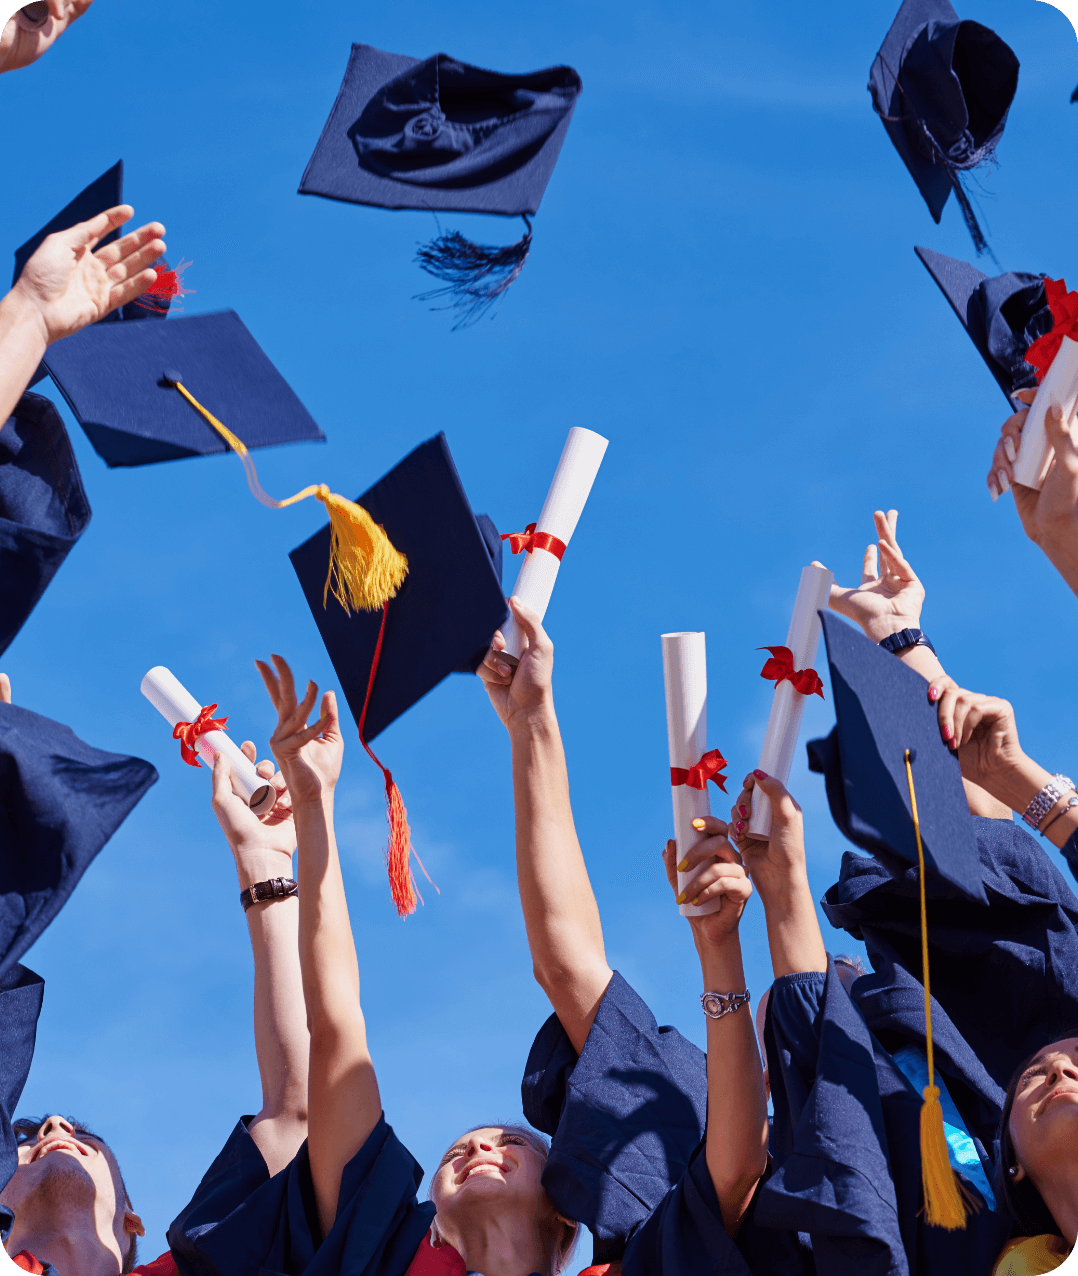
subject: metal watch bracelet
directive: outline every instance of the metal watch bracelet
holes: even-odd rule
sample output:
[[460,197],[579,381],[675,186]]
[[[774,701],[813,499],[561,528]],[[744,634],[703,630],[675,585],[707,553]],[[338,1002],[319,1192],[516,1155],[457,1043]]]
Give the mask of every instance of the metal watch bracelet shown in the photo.
[[742,993],[722,993],[709,991],[702,994],[700,1000],[704,1012],[709,1018],[719,1019],[728,1014],[733,1013],[751,1000],[749,990],[745,989]]
[[1036,829],[1060,798],[1070,791],[1076,791],[1076,786],[1070,778],[1057,773],[1040,791],[1031,801],[1022,816],[1023,820],[1032,828]]

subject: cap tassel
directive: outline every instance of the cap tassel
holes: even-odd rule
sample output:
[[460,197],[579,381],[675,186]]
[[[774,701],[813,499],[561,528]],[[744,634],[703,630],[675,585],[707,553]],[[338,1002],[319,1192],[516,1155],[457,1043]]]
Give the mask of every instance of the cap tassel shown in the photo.
[[[173,298],[181,298],[193,293],[197,290],[185,288],[182,281],[183,274],[192,262],[181,260],[174,271],[170,268],[166,259],[162,258],[153,266],[158,274],[153,285],[138,297],[134,299],[134,304],[160,314],[165,314],[169,311]],[[182,310],[182,306],[176,308]]]
[[331,550],[323,600],[327,605],[330,589],[349,615],[354,611],[378,611],[396,594],[409,572],[407,558],[393,546],[382,526],[376,523],[361,505],[333,493],[326,484],[311,485],[283,501],[270,497],[261,486],[248,448],[239,438],[193,397],[183,384],[179,374],[166,371],[163,377],[165,382],[174,386],[242,460],[252,494],[267,507],[281,509],[314,495],[326,507],[331,527]]
[[928,1084],[923,1091],[924,1102],[920,1114],[920,1143],[925,1220],[929,1225],[949,1230],[965,1229],[967,1208],[976,1208],[975,1202],[958,1181],[949,1160],[939,1089],[934,1082],[934,1063],[931,1018],[931,1006],[924,860],[913,776],[911,751],[907,749],[904,754],[918,856],[923,979],[925,1008]]
[[447,286],[417,295],[415,299],[423,301],[448,298],[449,305],[433,309],[454,309],[461,313],[454,330],[471,325],[480,319],[507,290],[520,274],[530,252],[532,229],[528,217],[524,214],[523,219],[527,228],[525,235],[513,244],[501,247],[478,245],[456,231],[441,235],[418,249],[415,260],[424,271],[446,282]]

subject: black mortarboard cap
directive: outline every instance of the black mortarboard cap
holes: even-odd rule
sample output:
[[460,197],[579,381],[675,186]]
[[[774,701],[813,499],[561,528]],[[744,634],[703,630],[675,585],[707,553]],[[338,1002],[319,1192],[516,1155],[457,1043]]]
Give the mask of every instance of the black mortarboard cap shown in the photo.
[[11,416],[0,429],[0,655],[9,646],[90,520],[91,512],[67,432],[53,404],[41,395],[25,393]]
[[1012,394],[1023,388],[1037,388],[1036,372],[1023,358],[1033,341],[1052,330],[1053,318],[1046,296],[1043,276],[1024,272],[1009,272],[993,277],[987,276],[968,263],[922,247],[914,250],[945,296],[1010,403]]
[[941,738],[936,707],[928,701],[926,680],[836,616],[821,611],[837,724],[830,737],[808,743],[810,769],[825,774],[830,809],[837,825],[850,840],[900,872],[918,860],[905,760],[907,749],[910,753],[925,865],[968,897],[986,903],[973,821],[963,787],[958,759]]
[[158,776],[150,762],[97,749],[83,742],[67,727],[21,707],[0,703],[0,977],[15,964],[55,917],[84,872]]
[[[582,86],[576,71],[563,65],[521,75],[508,75],[477,68],[440,53],[421,61],[355,43],[338,96],[300,183],[300,193],[386,208],[519,215],[535,214],[554,168]],[[424,269],[449,283],[444,295],[455,295],[467,321],[482,312],[517,276],[530,247],[530,229],[517,244],[499,249],[479,247],[453,231],[421,249],[418,260]]]
[[99,454],[109,466],[131,466],[228,451],[221,437],[179,393],[172,382],[179,380],[251,449],[298,441],[324,441],[324,434],[233,310],[202,315],[174,318],[164,323],[94,325],[51,345],[44,356],[47,369]]
[[[362,736],[369,742],[452,672],[475,672],[485,655],[493,635],[509,615],[501,584],[501,542],[492,522],[485,515],[473,515],[443,433],[420,445],[357,500],[408,561],[408,575],[387,606],[384,638]],[[356,723],[361,717],[382,620],[382,611],[348,613],[332,601],[323,604],[331,532],[327,525],[289,555]]]
[[979,253],[987,247],[958,175],[989,160],[1000,138],[1017,88],[1019,64],[1012,50],[990,29],[970,20],[962,21],[947,0],[905,0],[871,68],[869,86],[875,108],[937,224],[949,194],[953,188]]

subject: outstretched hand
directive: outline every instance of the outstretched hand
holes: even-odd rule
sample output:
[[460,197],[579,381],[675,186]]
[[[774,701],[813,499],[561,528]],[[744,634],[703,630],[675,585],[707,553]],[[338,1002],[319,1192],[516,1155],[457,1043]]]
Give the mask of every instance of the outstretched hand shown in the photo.
[[[246,851],[277,852],[288,857],[288,864],[282,867],[283,872],[290,869],[292,853],[297,845],[290,799],[284,778],[271,761],[265,760],[256,765],[256,770],[261,778],[271,783],[277,792],[277,799],[271,811],[262,816],[256,815],[242,798],[233,791],[231,780],[231,765],[224,753],[218,753],[213,770],[212,807],[234,855],[239,859]],[[239,748],[252,764],[256,758],[256,748],[252,741],[245,741]]]
[[[746,904],[752,893],[752,886],[737,850],[727,838],[728,824],[714,817],[704,817],[693,822],[700,836],[678,864],[676,842],[668,840],[662,856],[668,882],[678,903],[703,904],[722,896],[721,908],[711,914],[687,917],[697,945],[720,946],[736,934]],[[679,871],[692,874],[683,891],[679,894],[677,875]]]
[[5,24],[0,35],[0,73],[22,68],[34,63],[90,6],[93,0],[37,0],[37,3],[25,5]]
[[553,644],[543,628],[537,614],[514,597],[509,599],[509,605],[520,628],[528,642],[515,668],[503,655],[505,640],[500,630],[495,633],[491,647],[478,671],[493,706],[504,725],[509,728],[518,716],[524,717],[550,707],[552,699]]
[[875,511],[874,518],[878,541],[866,548],[863,558],[861,584],[850,588],[832,584],[829,607],[857,623],[869,638],[877,642],[905,628],[919,628],[925,591],[914,570],[902,555],[896,536],[898,511]]
[[293,676],[287,662],[280,656],[272,655],[274,668],[259,660],[255,661],[278,715],[278,725],[270,741],[270,746],[284,776],[293,804],[319,801],[331,795],[338,779],[343,757],[343,742],[334,692],[328,691],[321,698],[321,717],[311,727],[306,724],[318,696],[318,686],[312,681],[308,682],[303,699],[297,700]]
[[100,240],[132,218],[133,208],[121,204],[67,230],[47,236],[26,264],[11,292],[37,314],[47,344],[68,336],[139,296],[153,285],[158,275],[151,265],[165,252],[164,225],[153,221],[94,252]]

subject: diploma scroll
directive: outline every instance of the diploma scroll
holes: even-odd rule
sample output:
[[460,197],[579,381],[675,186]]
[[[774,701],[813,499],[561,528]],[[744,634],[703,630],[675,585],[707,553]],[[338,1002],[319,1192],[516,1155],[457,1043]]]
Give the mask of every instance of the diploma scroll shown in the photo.
[[[549,491],[536,524],[536,534],[548,534],[567,546],[582,513],[609,441],[595,432],[575,426],[569,432]],[[543,618],[550,600],[560,564],[559,556],[547,549],[535,548],[526,552],[512,593]],[[524,637],[511,614],[504,629],[505,654],[518,659],[524,648]]]
[[[792,654],[796,670],[810,669],[815,663],[822,627],[817,613],[828,606],[833,573],[817,562],[803,568],[786,644]],[[784,680],[777,683],[758,768],[787,785],[799,735],[806,696],[796,691],[791,681]],[[771,824],[771,802],[757,787],[753,789],[748,835],[763,840],[769,839]]]
[[[670,766],[686,770],[697,766],[707,749],[707,694],[705,634],[701,632],[679,632],[661,635],[667,720]],[[692,821],[711,814],[708,791],[685,784],[671,784],[677,863],[702,836],[692,825]],[[687,903],[680,905],[680,914],[687,917],[708,915],[722,908],[722,896],[698,906]],[[679,872],[677,876],[679,895],[693,874]]]
[[1041,490],[1055,450],[1049,445],[1045,428],[1045,417],[1049,408],[1054,404],[1062,407],[1064,423],[1073,424],[1078,398],[1078,342],[1064,335],[1059,349],[1038,388],[1022,431],[1017,457],[1013,467],[1015,483]]
[[[276,800],[276,788],[259,775],[254,767],[227,733],[220,730],[211,730],[198,737],[194,747],[204,764],[212,770],[218,752],[224,754],[230,762],[233,788],[247,803],[255,814],[261,815],[271,810]],[[174,728],[178,722],[195,722],[203,708],[166,667],[158,666],[150,670],[141,681],[141,692]]]

